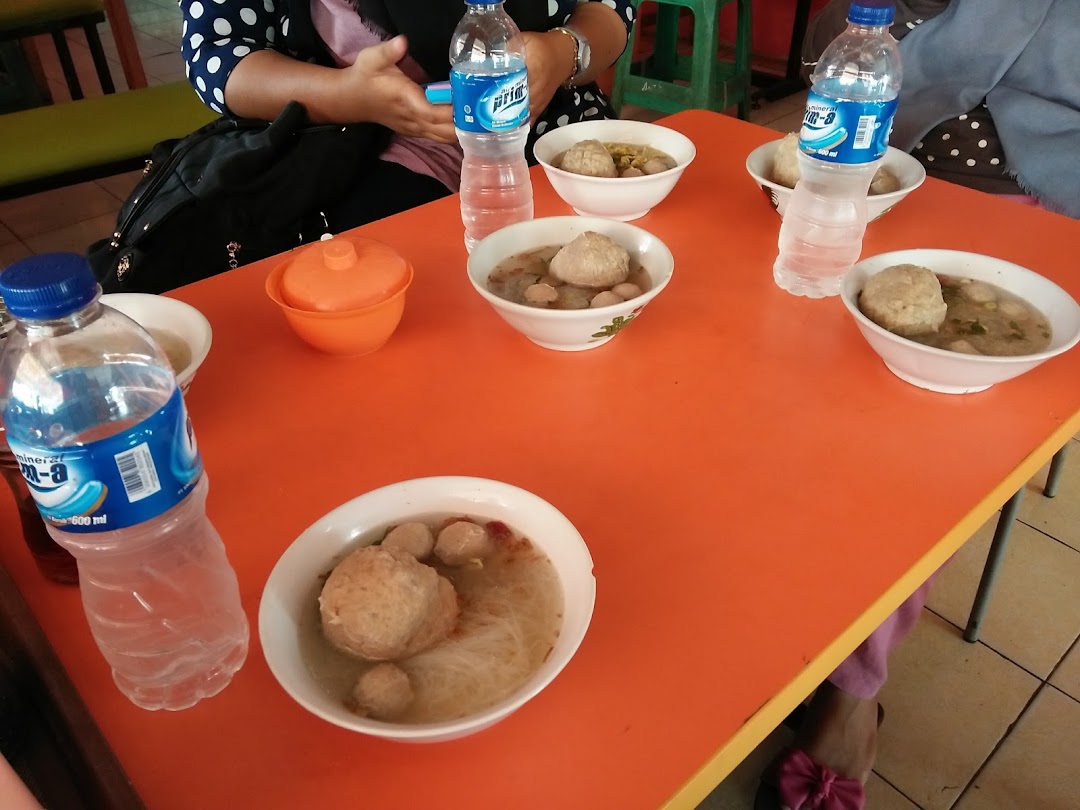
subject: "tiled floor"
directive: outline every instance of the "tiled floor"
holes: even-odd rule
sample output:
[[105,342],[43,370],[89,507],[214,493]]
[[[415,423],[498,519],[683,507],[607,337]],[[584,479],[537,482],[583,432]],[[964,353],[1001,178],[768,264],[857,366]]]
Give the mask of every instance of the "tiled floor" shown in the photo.
[[[1080,805],[1080,587],[1080,446],[1075,442],[1060,494],[1053,501],[1040,496],[1043,473],[1029,484],[1017,529],[978,645],[968,645],[960,636],[985,557],[993,522],[981,529],[940,575],[922,622],[895,654],[882,700],[887,712],[876,771],[868,787],[869,810],[1076,810]],[[138,178],[137,172],[0,203],[0,267],[35,252],[84,249],[91,241],[110,234],[118,208]],[[127,0],[150,83],[158,84],[184,75],[179,52],[180,19],[175,0]],[[701,804],[701,810],[748,810],[760,771],[791,736],[782,727]],[[794,96],[754,111],[750,120],[784,133],[799,127],[805,96]],[[81,31],[69,36],[87,95],[100,92]],[[69,97],[48,40],[41,47],[50,87],[58,100]],[[104,41],[118,85],[124,86],[114,45],[106,32]],[[629,117],[658,118],[645,110],[627,110]]]

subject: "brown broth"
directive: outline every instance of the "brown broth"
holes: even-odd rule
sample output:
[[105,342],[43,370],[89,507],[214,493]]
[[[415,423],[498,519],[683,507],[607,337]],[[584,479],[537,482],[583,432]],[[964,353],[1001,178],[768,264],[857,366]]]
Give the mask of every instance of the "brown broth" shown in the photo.
[[[589,309],[591,297],[612,287],[591,288],[587,289],[561,283],[548,274],[550,261],[563,246],[556,245],[538,248],[513,255],[498,263],[488,278],[487,288],[495,295],[511,302],[539,308],[560,309]],[[525,290],[542,280],[552,285],[559,294],[559,298],[551,304],[538,304],[525,301]],[[648,274],[631,255],[630,262],[630,273],[625,281],[637,285],[644,293],[650,289],[651,281]]]
[[[496,539],[496,552],[480,566],[449,567],[433,556],[422,560],[455,585],[461,607],[458,625],[449,637],[424,653],[394,662],[408,674],[416,696],[410,708],[396,722],[411,724],[447,721],[477,714],[513,693],[532,676],[549,655],[560,633],[563,614],[563,594],[558,575],[546,554],[514,531],[491,532]],[[318,601],[325,577],[313,583],[312,594],[300,624],[300,651],[309,671],[323,690],[348,707],[354,684],[374,663],[354,658],[333,648],[323,637]],[[383,527],[363,537],[328,565],[327,574],[350,552],[369,543],[372,534],[380,540],[392,526]],[[429,515],[416,518],[437,530],[448,518],[465,516]],[[468,518],[485,525],[484,518]]]
[[173,370],[174,374],[178,374],[185,370],[190,364],[192,359],[192,352],[185,340],[178,335],[170,331],[154,328],[147,329],[151,336],[165,354]]
[[947,350],[991,356],[1014,356],[1031,354],[1043,351],[1050,345],[1052,334],[1048,319],[1029,303],[997,286],[960,277],[937,274],[947,308],[945,320],[936,332],[910,337],[915,342]]

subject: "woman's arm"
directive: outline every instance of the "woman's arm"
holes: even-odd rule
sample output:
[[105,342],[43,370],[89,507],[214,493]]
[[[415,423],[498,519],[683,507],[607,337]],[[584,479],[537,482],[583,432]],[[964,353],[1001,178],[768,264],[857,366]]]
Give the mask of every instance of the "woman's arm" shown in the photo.
[[379,123],[399,133],[445,142],[456,141],[450,108],[428,104],[422,89],[395,66],[406,54],[406,41],[400,37],[362,51],[352,66],[340,69],[317,65],[295,59],[274,49],[276,44],[284,41],[282,16],[272,0],[239,4],[231,0],[222,4],[208,0],[180,0],[186,26],[182,49],[190,80],[203,100],[215,111],[272,121],[290,100],[302,103],[313,123]]
[[625,48],[634,18],[634,8],[630,0],[617,0],[615,9],[600,1],[579,2],[566,24],[590,43],[591,63],[581,74],[574,76],[576,64],[576,45],[573,39],[561,31],[550,31],[543,33],[524,33],[530,85],[530,104],[534,118],[547,107],[558,88],[572,78],[576,85],[589,84],[614,64]]

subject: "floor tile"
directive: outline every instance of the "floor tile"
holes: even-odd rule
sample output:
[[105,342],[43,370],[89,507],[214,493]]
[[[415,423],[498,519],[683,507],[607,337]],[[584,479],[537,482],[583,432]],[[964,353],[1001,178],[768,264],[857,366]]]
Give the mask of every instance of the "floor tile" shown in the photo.
[[1049,469],[1049,464],[1028,482],[1020,511],[1020,519],[1080,551],[1080,447],[1072,445],[1068,448],[1057,494],[1054,498],[1043,497],[1042,492]]
[[865,805],[868,810],[921,810],[918,806],[893,787],[876,773],[872,773],[865,787],[866,793],[866,800]]
[[782,133],[786,133],[796,131],[801,128],[804,115],[803,109],[796,109],[787,112],[780,117],[771,121],[767,125],[768,127]]
[[160,45],[148,45],[148,50],[155,50],[157,53],[147,53],[140,44],[139,49],[144,58],[162,53],[179,51],[182,38],[182,24],[179,20],[142,25],[138,32],[147,39],[157,41]]
[[622,119],[648,122],[652,122],[660,118],[664,117],[666,113],[630,104],[625,104],[622,109],[620,115]]
[[1076,807],[1080,793],[1080,770],[1077,766],[1077,753],[1080,749],[1080,704],[1051,687],[1043,689],[975,782],[957,804],[957,810],[1064,810]]
[[782,726],[775,730],[698,806],[698,810],[747,810],[753,806],[753,801],[762,773],[782,749],[791,743],[794,735],[788,728]]
[[1057,668],[1050,679],[1050,683],[1080,702],[1080,639],[1078,639],[1071,650]]
[[802,112],[805,110],[809,89],[777,100],[777,104],[783,105],[787,106],[790,110],[794,110]]
[[[108,236],[113,232],[116,222],[116,210],[78,223],[37,235],[26,240],[26,244],[34,253],[69,252],[84,254],[91,243]],[[114,200],[118,210],[120,204]]]
[[[1014,527],[979,638],[992,648],[1042,678],[1047,676],[1069,648],[1080,631],[1080,553],[1017,521]],[[997,520],[996,514],[958,552],[937,578],[928,603],[930,608],[959,627],[965,627]]]
[[0,246],[9,244],[18,241],[16,235],[0,222]]
[[24,241],[39,234],[82,221],[117,209],[117,199],[92,181],[0,202],[0,221]]
[[131,193],[137,183],[143,176],[143,170],[138,169],[121,174],[103,178],[95,181],[120,201],[126,200]]
[[1038,680],[985,646],[966,644],[955,627],[927,611],[910,636],[897,648],[890,661],[890,677],[880,697],[886,712],[875,770],[924,810],[945,810],[951,806],[1019,714],[1039,685]]
[[790,115],[792,111],[790,107],[779,101],[764,104],[760,107],[751,111],[750,117],[750,121],[759,125],[766,126],[779,119]]
[[9,265],[14,262],[32,255],[32,251],[27,246],[21,242],[14,242],[0,246],[0,269],[4,269]]
[[172,52],[148,58],[142,60],[146,74],[167,81],[173,81],[185,79],[185,63],[179,52]]
[[163,22],[180,21],[182,17],[179,7],[171,8],[151,5],[143,9],[129,12],[129,17],[133,28],[141,28],[146,25]]

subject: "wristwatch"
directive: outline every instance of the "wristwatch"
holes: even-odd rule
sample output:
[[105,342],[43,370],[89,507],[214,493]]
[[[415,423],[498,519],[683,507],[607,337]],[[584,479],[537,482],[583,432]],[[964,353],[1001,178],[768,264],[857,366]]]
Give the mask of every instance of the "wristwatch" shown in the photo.
[[578,77],[587,72],[591,64],[591,47],[587,39],[572,28],[565,26],[561,26],[550,30],[559,32],[572,38],[575,44],[575,66],[573,74],[562,86],[567,87],[573,86]]

